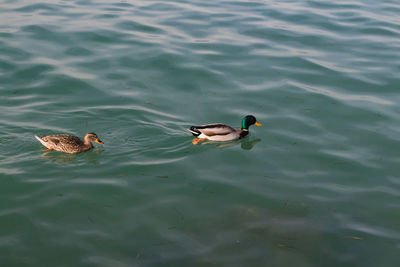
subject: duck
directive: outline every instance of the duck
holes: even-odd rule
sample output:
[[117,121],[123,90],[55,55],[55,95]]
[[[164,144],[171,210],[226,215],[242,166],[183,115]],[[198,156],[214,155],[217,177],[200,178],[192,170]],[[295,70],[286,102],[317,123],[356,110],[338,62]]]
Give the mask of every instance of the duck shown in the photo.
[[226,124],[220,123],[207,124],[198,126],[191,126],[189,130],[194,136],[199,137],[193,139],[192,142],[195,145],[203,141],[207,140],[220,142],[227,141],[237,140],[242,138],[248,135],[250,126],[254,125],[262,127],[262,124],[257,121],[253,115],[248,115],[243,118],[241,128],[234,128]]
[[39,136],[35,135],[35,138],[44,145],[48,149],[42,151],[50,151],[54,150],[66,153],[75,153],[84,152],[89,150],[93,148],[92,141],[101,144],[105,144],[98,137],[94,132],[88,132],[84,137],[83,142],[79,137],[72,135],[67,134],[47,135]]

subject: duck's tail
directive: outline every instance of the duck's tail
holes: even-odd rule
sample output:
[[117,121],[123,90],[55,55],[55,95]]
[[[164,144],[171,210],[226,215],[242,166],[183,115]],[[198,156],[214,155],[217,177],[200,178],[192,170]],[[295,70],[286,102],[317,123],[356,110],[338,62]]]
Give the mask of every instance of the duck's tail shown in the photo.
[[42,138],[36,135],[35,136],[35,137],[40,143],[46,147],[47,147],[47,145],[42,139]]
[[196,126],[191,126],[189,130],[194,136],[199,136],[201,133],[197,128]]

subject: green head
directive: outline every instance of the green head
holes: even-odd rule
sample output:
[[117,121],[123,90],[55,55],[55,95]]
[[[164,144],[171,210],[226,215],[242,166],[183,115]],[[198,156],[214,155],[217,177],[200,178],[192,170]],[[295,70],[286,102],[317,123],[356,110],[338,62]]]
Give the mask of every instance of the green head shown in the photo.
[[255,117],[251,115],[247,115],[247,116],[243,118],[242,123],[242,129],[247,129],[252,125],[254,124],[258,126],[262,127],[262,124],[258,122],[257,121]]

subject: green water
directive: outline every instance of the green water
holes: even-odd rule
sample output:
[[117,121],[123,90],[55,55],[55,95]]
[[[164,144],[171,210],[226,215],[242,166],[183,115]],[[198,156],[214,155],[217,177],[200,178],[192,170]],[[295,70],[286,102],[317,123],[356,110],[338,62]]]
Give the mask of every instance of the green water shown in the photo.
[[[399,107],[400,69],[400,3],[396,0],[374,1],[263,1],[259,0],[203,1],[49,1],[0,1],[0,266],[342,266],[398,266],[400,259],[400,182],[399,171],[400,111]],[[251,127],[249,136],[237,142],[192,145],[188,126],[221,121],[237,127],[246,114],[254,114],[264,127]],[[82,137],[88,131],[95,132],[105,143],[86,153],[74,155],[41,151],[43,147],[33,135],[67,133]]]

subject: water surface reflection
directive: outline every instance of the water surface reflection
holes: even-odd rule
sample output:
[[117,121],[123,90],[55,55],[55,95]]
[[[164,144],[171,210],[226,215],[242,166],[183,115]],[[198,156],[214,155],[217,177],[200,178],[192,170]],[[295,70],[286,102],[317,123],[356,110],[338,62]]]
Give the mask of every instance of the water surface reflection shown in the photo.
[[56,163],[64,164],[68,164],[74,162],[78,159],[83,157],[85,159],[86,163],[93,164],[99,164],[98,157],[99,155],[103,153],[104,150],[95,150],[97,151],[92,151],[81,153],[73,154],[69,154],[51,151],[52,152],[44,152],[42,156],[44,159],[49,160]]
[[261,141],[261,139],[257,138],[255,139],[246,138],[242,139],[233,141],[221,142],[211,141],[207,140],[200,143],[199,145],[211,145],[211,144],[215,145],[216,148],[223,148],[232,147],[240,144],[242,149],[247,150],[251,150],[257,143]]

